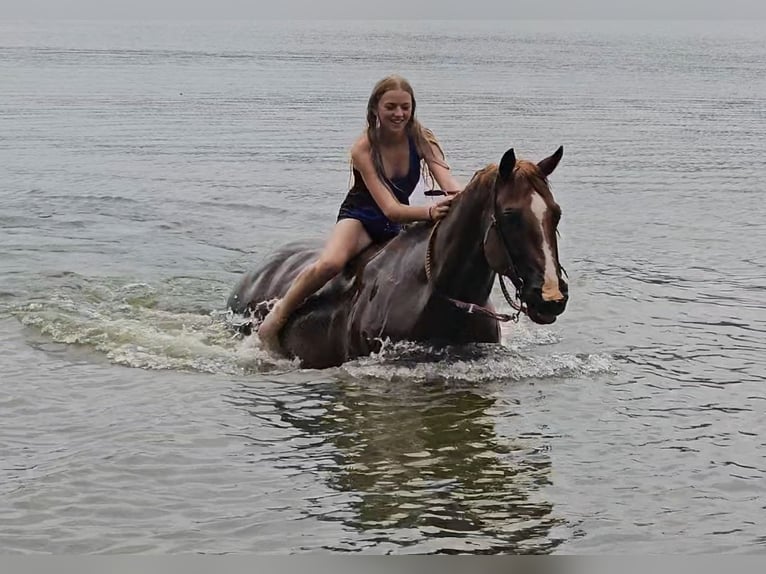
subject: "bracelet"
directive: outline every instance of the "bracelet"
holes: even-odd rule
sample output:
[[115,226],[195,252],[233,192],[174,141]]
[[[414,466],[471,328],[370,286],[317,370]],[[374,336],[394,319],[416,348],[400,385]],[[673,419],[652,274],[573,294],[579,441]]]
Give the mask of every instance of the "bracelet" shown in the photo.
[[429,206],[428,211],[428,217],[429,221],[433,221],[432,210],[433,206]]

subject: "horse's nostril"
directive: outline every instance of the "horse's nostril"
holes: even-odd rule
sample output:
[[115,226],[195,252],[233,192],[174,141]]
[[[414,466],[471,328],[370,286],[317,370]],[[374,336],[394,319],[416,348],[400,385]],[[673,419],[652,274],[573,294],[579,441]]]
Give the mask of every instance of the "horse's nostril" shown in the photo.
[[525,295],[525,299],[537,302],[543,302],[543,293],[541,287],[530,287],[527,291]]
[[537,307],[539,311],[546,314],[555,315],[561,314],[566,307],[568,300],[568,296],[565,294],[559,293],[557,297],[550,299],[545,298],[541,291],[536,291],[536,298],[529,301],[533,306]]
[[541,297],[544,302],[557,302],[563,300],[565,296],[562,294],[561,290],[557,287],[544,287],[541,292]]

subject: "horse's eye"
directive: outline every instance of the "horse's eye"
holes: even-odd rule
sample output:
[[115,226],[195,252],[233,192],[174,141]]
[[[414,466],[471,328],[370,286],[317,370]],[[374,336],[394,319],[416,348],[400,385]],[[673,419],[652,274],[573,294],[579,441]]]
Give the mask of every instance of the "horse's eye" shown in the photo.
[[521,227],[523,220],[521,212],[518,210],[509,209],[503,211],[501,215],[502,223],[505,226],[519,228],[517,227]]

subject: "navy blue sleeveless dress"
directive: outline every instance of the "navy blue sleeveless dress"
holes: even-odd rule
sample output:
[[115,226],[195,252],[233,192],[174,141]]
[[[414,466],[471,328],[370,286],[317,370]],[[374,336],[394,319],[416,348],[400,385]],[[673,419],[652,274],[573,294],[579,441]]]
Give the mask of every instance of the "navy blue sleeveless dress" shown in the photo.
[[[360,221],[374,243],[386,241],[392,238],[401,231],[401,226],[389,220],[384,214],[368,190],[360,173],[354,167],[353,172],[354,182],[340,208],[337,220],[348,219],[355,219]],[[409,198],[417,185],[420,178],[420,157],[413,138],[408,135],[409,151],[409,167],[406,175],[398,178],[386,179],[396,198],[402,204],[409,205]]]

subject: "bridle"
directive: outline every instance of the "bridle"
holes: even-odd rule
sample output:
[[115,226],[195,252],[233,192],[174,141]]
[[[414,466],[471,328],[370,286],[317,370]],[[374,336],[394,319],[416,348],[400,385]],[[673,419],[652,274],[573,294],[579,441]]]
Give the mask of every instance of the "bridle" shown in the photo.
[[[492,196],[493,212],[489,229],[490,231],[494,227],[497,234],[500,238],[509,266],[504,274],[495,270],[500,284],[501,290],[506,301],[516,312],[514,316],[514,321],[518,321],[520,313],[528,314],[528,309],[522,298],[524,283],[522,276],[519,272],[511,253],[510,243],[506,235],[502,230],[501,221],[502,214],[498,205],[497,198],[497,192],[498,186],[496,181],[493,186]],[[515,298],[511,298],[504,280],[505,276],[508,276],[516,289]],[[556,264],[560,273],[568,277],[568,274],[557,258]]]
[[500,222],[502,215],[497,200],[497,180],[493,184],[492,198],[493,212],[489,229],[490,232],[494,228],[501,241],[506,257],[510,265],[508,269],[511,272],[509,276],[516,290],[515,294],[515,298],[511,298],[504,280],[505,274],[495,270],[504,297],[506,301],[515,311],[512,321],[517,322],[521,313],[527,314],[527,308],[522,299],[523,287],[524,286],[523,279],[517,268],[516,264],[511,253],[510,244],[508,239],[503,230]]
[[[440,296],[455,306],[469,313],[479,313],[493,318],[501,322],[513,321],[517,323],[522,312],[527,314],[527,309],[521,298],[523,287],[523,280],[517,269],[510,250],[509,242],[502,229],[500,222],[501,214],[497,204],[497,186],[496,181],[493,185],[492,198],[493,212],[489,229],[495,228],[495,232],[500,237],[505,254],[510,264],[509,269],[512,273],[508,276],[516,289],[515,299],[511,297],[504,280],[504,274],[493,269],[498,277],[502,293],[506,301],[515,312],[514,314],[497,313],[480,305],[465,302],[445,295]],[[425,272],[429,285],[432,281],[431,260],[436,231],[442,220],[438,220],[433,226],[428,241],[425,262]],[[450,192],[431,191],[428,195],[449,195]]]

